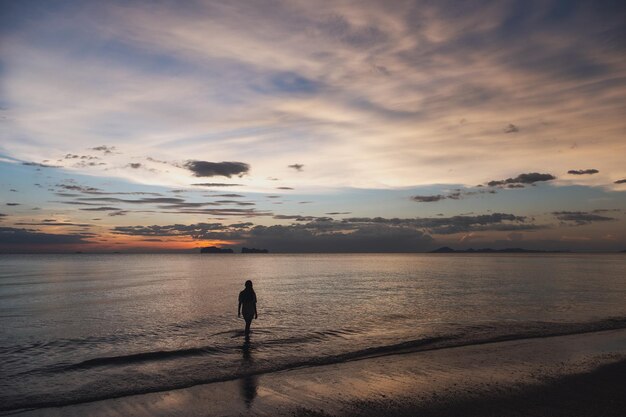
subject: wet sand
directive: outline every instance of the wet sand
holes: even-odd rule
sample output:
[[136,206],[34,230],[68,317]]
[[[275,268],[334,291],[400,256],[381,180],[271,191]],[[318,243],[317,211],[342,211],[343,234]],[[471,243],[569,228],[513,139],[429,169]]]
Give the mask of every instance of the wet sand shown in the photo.
[[61,407],[26,411],[12,415],[23,416],[265,416],[567,416],[626,416],[626,329],[573,335],[519,340],[419,352],[403,352],[337,364],[288,370],[177,390],[133,396]]

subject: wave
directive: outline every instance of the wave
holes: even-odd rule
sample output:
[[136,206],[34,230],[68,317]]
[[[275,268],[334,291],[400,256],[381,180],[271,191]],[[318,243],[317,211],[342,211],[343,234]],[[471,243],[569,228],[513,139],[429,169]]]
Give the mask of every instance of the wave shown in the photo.
[[[48,398],[21,398],[3,402],[0,406],[0,411],[4,415],[18,410],[56,407],[121,397],[186,388],[197,385],[227,381],[252,376],[307,367],[321,366],[355,361],[384,356],[447,349],[509,341],[579,334],[626,328],[626,317],[616,317],[589,323],[550,323],[546,322],[520,323],[516,326],[506,326],[507,332],[503,326],[478,326],[466,327],[469,331],[452,334],[405,341],[393,344],[372,347],[331,355],[300,359],[282,363],[268,364],[259,368],[249,369],[235,368],[231,374],[216,376],[192,376],[186,380],[175,383],[167,382],[157,386],[134,386],[112,393],[90,392],[82,393],[74,398],[60,398],[56,396]],[[50,368],[45,371],[63,372],[88,369],[103,366],[122,366],[139,362],[149,362],[187,357],[226,353],[233,348],[220,348],[207,346],[169,351],[156,351],[117,356],[95,358],[72,364],[57,365],[54,369]]]

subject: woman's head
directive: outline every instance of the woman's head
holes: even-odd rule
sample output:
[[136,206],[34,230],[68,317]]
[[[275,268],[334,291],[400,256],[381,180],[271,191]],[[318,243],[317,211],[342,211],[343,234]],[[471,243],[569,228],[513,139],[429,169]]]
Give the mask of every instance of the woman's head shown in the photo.
[[252,281],[251,280],[247,280],[245,283],[245,288],[248,289],[252,289],[253,287]]

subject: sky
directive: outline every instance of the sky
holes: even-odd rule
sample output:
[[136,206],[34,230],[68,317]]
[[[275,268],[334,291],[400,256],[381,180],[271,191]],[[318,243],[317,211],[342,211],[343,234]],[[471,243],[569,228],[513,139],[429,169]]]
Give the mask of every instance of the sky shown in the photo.
[[424,252],[446,245],[456,249],[517,247],[542,250],[611,251],[626,250],[626,4],[622,1],[375,1],[265,0],[243,1],[0,1],[0,252],[134,252],[195,251],[204,246],[267,248],[270,252]]

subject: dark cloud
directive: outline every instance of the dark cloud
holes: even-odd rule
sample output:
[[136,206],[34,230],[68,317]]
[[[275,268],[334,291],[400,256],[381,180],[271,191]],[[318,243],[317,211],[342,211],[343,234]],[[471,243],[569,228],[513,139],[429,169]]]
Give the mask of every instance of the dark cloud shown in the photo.
[[537,182],[549,181],[557,178],[551,174],[533,173],[523,173],[514,178],[509,178],[505,180],[496,180],[488,182],[487,185],[491,187],[497,186],[501,186],[509,184],[533,184]]
[[10,192],[19,192],[15,189],[10,189]]
[[27,166],[32,166],[44,168],[61,168],[61,166],[50,165],[42,163],[28,162],[23,162],[22,165]]
[[244,184],[239,184],[219,183],[193,183],[192,186],[196,186],[213,187],[224,187],[237,186],[241,186]]
[[446,198],[445,196],[441,195],[420,196],[419,195],[417,196],[413,196],[410,198],[414,201],[419,202],[436,202]]
[[596,214],[586,212],[576,211],[559,211],[552,213],[558,220],[565,224],[576,225],[578,226],[590,224],[594,222],[598,222],[613,221],[617,219]]
[[615,184],[621,184],[626,183],[626,179],[622,179],[614,181]]
[[243,230],[247,230],[253,223],[239,223],[232,225],[224,225],[221,223],[196,223],[198,224],[184,225],[180,224],[160,226],[161,225],[143,226],[117,226],[112,229],[112,233],[121,235],[142,236],[153,236],[162,237],[183,236],[201,240],[206,239],[225,239],[234,237],[239,238],[243,235],[238,234]]
[[27,229],[23,229],[8,227],[0,227],[0,244],[5,248],[11,249],[12,247],[21,246],[25,246],[32,247],[32,245],[59,245],[70,244],[87,243],[82,235],[78,234],[54,234],[44,233]]
[[294,190],[294,188],[290,187],[286,187],[282,186],[284,187],[276,187],[277,189],[284,190]]
[[19,203],[6,203],[7,206],[18,206],[22,204]]
[[1,220],[5,217],[7,217],[7,215],[2,213],[0,213],[0,220]]
[[482,194],[495,194],[495,191],[491,190],[466,190],[456,189],[445,195],[437,194],[439,195],[424,195],[412,196],[411,200],[418,202],[437,202],[443,200],[449,199],[454,200],[459,200],[469,196],[477,195]]
[[141,168],[142,164],[140,163],[129,163],[128,166],[129,167],[133,169],[136,169]]
[[217,216],[233,216],[252,217],[269,216],[273,216],[273,213],[268,211],[258,211],[255,209],[240,209],[234,208],[212,209],[186,209],[182,209],[174,210],[175,211],[167,210],[163,211],[163,213],[176,214],[197,214]]
[[205,161],[192,160],[185,162],[184,167],[192,171],[193,175],[197,177],[204,177],[223,176],[229,178],[234,175],[238,176],[242,176],[248,173],[250,167],[248,164],[241,162],[220,162],[218,163]]
[[619,209],[596,209],[592,210],[592,213],[600,213],[617,212],[621,212],[621,210]]
[[68,191],[77,191],[83,193],[91,194],[96,193],[101,193],[101,190],[97,188],[93,187],[82,186],[73,184],[57,184],[56,187],[58,187]]
[[305,225],[293,226],[257,226],[251,229],[246,240],[246,244],[253,247],[266,248],[274,252],[307,252],[311,253],[320,252],[359,252],[363,253],[372,252],[417,252],[427,250],[432,244],[432,237],[421,231],[405,227],[398,227],[381,224],[367,224],[354,229],[348,233],[341,231],[320,231],[319,227],[310,228]]
[[283,196],[277,195],[267,195],[266,198],[275,199],[280,198]]
[[252,206],[257,204],[253,202],[245,202],[233,200],[217,200],[216,203],[221,204],[233,204],[241,206]]
[[505,133],[515,133],[519,131],[519,129],[516,125],[512,124],[509,124],[504,130]]
[[573,175],[586,175],[586,174],[590,175],[595,174],[599,172],[597,169],[586,169],[582,170],[570,170],[566,173]]
[[82,223],[61,222],[51,219],[47,219],[40,222],[21,222],[15,223],[15,225],[26,226],[50,226],[81,227],[90,227],[94,225]]
[[99,160],[100,158],[95,156],[87,155],[67,154],[64,157],[64,159],[72,159],[91,160]]
[[180,198],[156,197],[151,197],[136,199],[124,199],[112,197],[82,197],[77,200],[83,201],[116,203],[141,204],[170,204],[185,203],[185,200]]
[[448,217],[426,218],[412,218],[404,219],[394,218],[390,219],[378,217],[374,218],[350,218],[344,219],[340,222],[349,225],[364,223],[387,224],[399,226],[411,227],[427,231],[433,234],[452,234],[465,232],[482,231],[503,231],[526,230],[535,230],[544,229],[545,226],[530,223],[528,217],[502,213],[494,213],[490,214],[478,215],[471,216],[467,215],[463,215]]
[[351,214],[351,212],[329,212],[324,214],[328,215],[342,215]]
[[81,168],[87,167],[90,167],[107,165],[106,163],[102,162],[90,162],[81,160],[71,166]]
[[[100,189],[94,187],[78,185],[74,184],[58,184],[55,186],[68,191],[76,191],[84,194],[99,195],[142,195],[161,196],[161,193],[147,192],[107,192]],[[56,195],[67,197],[75,197],[79,195],[74,194],[56,193]]]
[[105,154],[109,154],[114,153],[112,152],[116,150],[115,146],[111,146],[101,145],[103,146],[99,146],[91,148],[90,147],[91,150],[100,151],[104,153]]
[[120,209],[115,207],[105,206],[101,206],[103,207],[98,207],[82,208],[78,210],[89,211],[120,211]]
[[279,220],[294,220],[298,222],[302,222],[307,221],[309,222],[314,221],[332,221],[333,219],[329,217],[304,216],[300,215],[276,215],[272,218]]
[[119,210],[121,211],[112,212],[108,213],[108,216],[114,217],[117,216],[123,216],[127,214],[128,212],[129,211]]
[[350,218],[336,221],[330,217],[322,217],[295,215],[276,215],[274,219],[295,221],[290,225],[256,226],[249,222],[229,226],[218,223],[201,223],[189,225],[147,226],[120,226],[113,229],[113,233],[143,236],[187,236],[197,239],[220,239],[237,241],[249,246],[266,248],[274,252],[417,252],[432,248],[432,234],[446,235],[476,231],[494,231],[513,232],[538,230],[546,227],[534,224],[526,217],[503,213],[480,215],[464,215],[448,217],[426,218]]
[[152,162],[163,164],[173,165],[171,163],[163,160],[159,160],[151,157],[147,157],[146,160]]
[[164,209],[172,209],[193,208],[197,208],[207,206],[217,206],[221,205],[217,202],[180,202],[182,203],[171,204],[158,206],[159,208]]
[[236,194],[216,194],[215,197],[219,197],[236,198],[242,198],[246,197],[244,195]]
[[294,163],[296,164],[288,165],[289,168],[292,168],[299,172],[303,170],[304,165],[302,164]]

